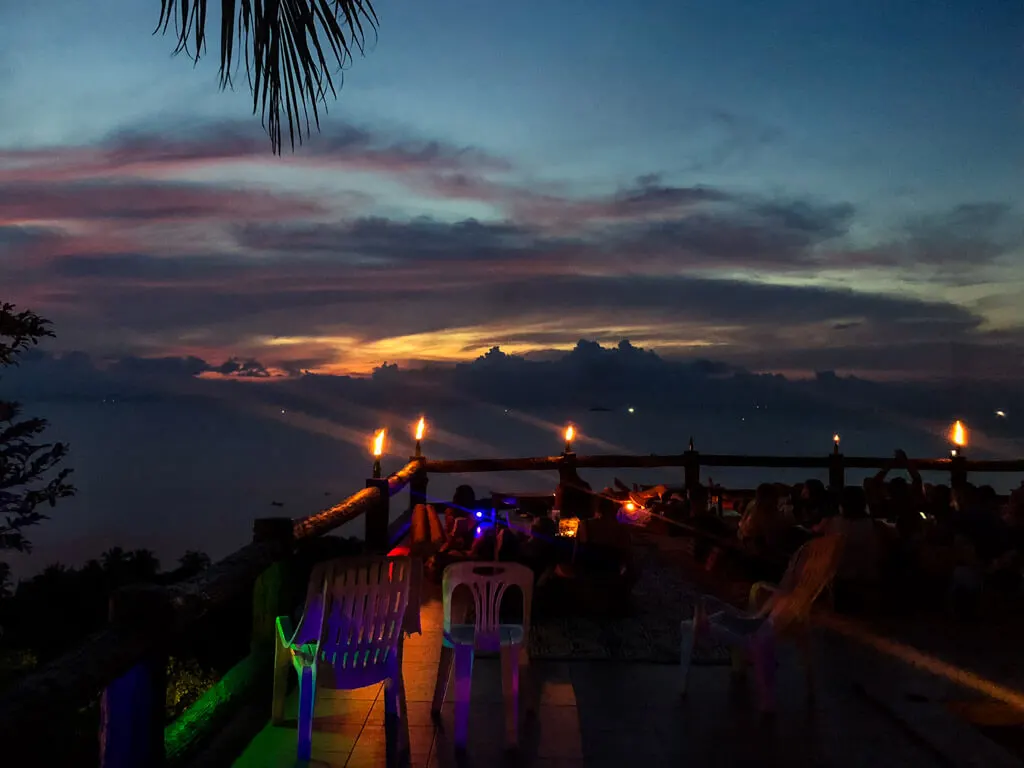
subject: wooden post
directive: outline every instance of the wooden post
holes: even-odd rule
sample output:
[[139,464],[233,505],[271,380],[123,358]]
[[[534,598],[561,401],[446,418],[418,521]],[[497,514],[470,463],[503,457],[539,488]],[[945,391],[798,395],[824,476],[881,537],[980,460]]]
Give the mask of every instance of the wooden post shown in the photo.
[[388,533],[390,510],[390,499],[389,484],[386,478],[371,478],[366,481],[366,488],[379,488],[379,496],[375,502],[365,513],[365,543],[368,551],[385,554],[389,548]]
[[695,491],[701,485],[700,476],[700,465],[699,452],[695,450],[692,436],[689,441],[688,448],[684,455],[684,482],[687,492]]
[[[267,656],[274,650],[277,617],[290,612],[289,598],[291,591],[289,587],[290,561],[282,560],[272,565],[257,578],[253,590],[253,603],[251,647],[252,653]],[[284,554],[290,554],[293,546],[293,521],[286,517],[273,518],[260,518],[253,521],[253,543],[279,543]]]
[[167,590],[154,585],[134,585],[117,591],[110,597],[109,618],[114,627],[152,640],[152,650],[142,661],[107,686],[101,697],[100,752],[100,768],[158,768],[165,764],[164,734],[166,715],[168,644],[173,615]]
[[843,458],[843,454],[836,451],[829,455],[829,490],[834,494],[838,494],[845,488],[845,470]]
[[417,504],[425,504],[427,501],[427,489],[429,478],[425,468],[425,460],[422,456],[414,459],[420,463],[410,482],[409,489],[409,508],[410,512],[414,509]]
[[950,478],[951,488],[963,487],[967,482],[968,474],[966,458],[959,449],[956,455],[952,456],[950,462]]

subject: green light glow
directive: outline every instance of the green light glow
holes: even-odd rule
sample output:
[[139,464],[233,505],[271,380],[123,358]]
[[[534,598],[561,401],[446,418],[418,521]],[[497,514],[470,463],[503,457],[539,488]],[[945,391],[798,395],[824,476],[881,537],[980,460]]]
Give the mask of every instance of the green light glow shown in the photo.
[[268,667],[266,658],[260,654],[250,654],[231,669],[178,718],[165,728],[165,751],[169,760],[184,755],[192,745],[204,738],[215,730],[223,717],[227,716],[238,701],[245,698],[249,690],[258,678],[258,669]]

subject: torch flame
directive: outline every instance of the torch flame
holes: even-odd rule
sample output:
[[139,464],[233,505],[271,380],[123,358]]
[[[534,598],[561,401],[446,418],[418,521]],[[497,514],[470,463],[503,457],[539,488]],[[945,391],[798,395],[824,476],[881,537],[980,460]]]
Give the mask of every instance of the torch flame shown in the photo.
[[382,456],[384,448],[384,442],[386,433],[386,429],[381,428],[375,435],[373,445],[373,453],[374,457],[378,458]]
[[628,502],[624,505],[626,510],[630,512],[635,511],[636,507],[636,505],[632,502]]
[[567,443],[573,441],[575,434],[575,429],[573,425],[568,425],[565,430],[564,436]]
[[425,432],[425,418],[421,417],[418,422],[416,426],[415,434],[415,438],[417,441],[422,440]]
[[954,424],[951,431],[951,440],[957,447],[962,448],[966,446],[967,442],[967,430],[961,421],[957,420]]
[[838,445],[840,442],[840,436],[837,432],[833,435],[833,439],[834,443]]

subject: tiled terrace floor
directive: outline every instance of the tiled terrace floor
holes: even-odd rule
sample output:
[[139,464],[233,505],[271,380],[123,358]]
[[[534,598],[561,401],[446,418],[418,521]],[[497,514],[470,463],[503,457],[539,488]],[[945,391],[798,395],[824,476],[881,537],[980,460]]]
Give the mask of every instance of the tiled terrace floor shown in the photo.
[[[429,712],[440,648],[440,606],[435,600],[423,606],[424,633],[406,640],[404,666],[413,768],[460,766],[520,766],[580,768],[615,768],[633,765],[656,766],[706,765],[753,766],[928,766],[948,764],[856,691],[830,647],[819,654],[816,703],[807,706],[802,668],[796,659],[783,655],[779,672],[779,713],[769,722],[759,717],[746,684],[733,684],[727,668],[695,667],[691,672],[689,698],[680,698],[678,666],[607,662],[533,662],[535,715],[523,719],[521,747],[516,756],[504,753],[499,662],[495,659],[479,659],[474,666],[470,737],[466,758],[457,763],[450,737],[454,729],[451,705],[446,705],[440,726],[433,725]],[[318,696],[314,736],[314,764],[354,768],[386,765],[381,685],[353,692],[322,691]],[[292,722],[282,727],[265,726],[234,765],[240,768],[295,766],[296,728]]]

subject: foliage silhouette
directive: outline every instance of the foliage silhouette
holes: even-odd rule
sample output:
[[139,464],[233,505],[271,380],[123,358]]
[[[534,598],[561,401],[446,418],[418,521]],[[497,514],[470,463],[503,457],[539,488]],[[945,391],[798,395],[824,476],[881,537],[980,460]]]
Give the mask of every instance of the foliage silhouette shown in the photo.
[[[0,550],[11,549],[22,552],[30,551],[31,545],[23,530],[48,518],[39,508],[45,503],[54,506],[58,499],[73,495],[76,489],[65,481],[72,470],[65,468],[53,474],[67,454],[67,445],[62,443],[41,443],[37,441],[48,425],[46,420],[39,418],[19,419],[22,407],[17,403],[0,399]],[[45,338],[54,336],[48,321],[28,310],[16,311],[13,304],[0,302],[0,369],[17,365],[19,356]]]
[[[286,120],[291,149],[310,135],[310,115],[319,131],[321,104],[325,111],[328,92],[336,98],[335,76],[341,81],[344,69],[351,64],[354,50],[364,55],[367,31],[376,34],[378,20],[371,0],[281,0],[265,3],[252,0],[221,0],[220,56],[219,77],[221,89],[233,86],[232,74],[236,40],[240,45],[239,56],[244,56],[247,77],[253,98],[253,114],[260,113],[275,153],[280,153],[282,146],[282,111]],[[196,62],[205,53],[207,16],[210,5],[204,0],[161,0],[160,16],[156,31],[165,35],[172,21],[178,41],[175,53],[183,52]],[[329,59],[333,59],[336,69],[333,76]]]

